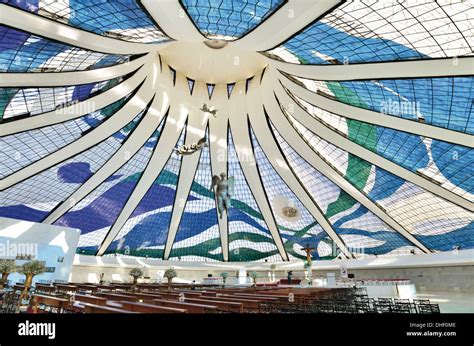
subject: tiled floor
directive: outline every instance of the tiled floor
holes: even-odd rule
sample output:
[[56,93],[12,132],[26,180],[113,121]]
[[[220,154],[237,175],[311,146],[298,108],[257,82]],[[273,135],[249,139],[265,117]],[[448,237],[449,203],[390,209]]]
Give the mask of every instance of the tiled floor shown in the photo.
[[414,298],[421,299],[430,299],[431,302],[439,304],[442,313],[474,313],[474,292],[458,292],[434,291],[428,292],[418,292]]

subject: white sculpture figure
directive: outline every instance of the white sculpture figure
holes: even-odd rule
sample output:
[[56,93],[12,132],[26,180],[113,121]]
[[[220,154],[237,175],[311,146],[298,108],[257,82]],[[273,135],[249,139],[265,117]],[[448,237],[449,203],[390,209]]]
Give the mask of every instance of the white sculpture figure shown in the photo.
[[225,209],[227,213],[231,206],[231,200],[234,190],[234,177],[227,178],[227,174],[221,172],[220,177],[216,175],[213,176],[212,181],[211,190],[213,190],[216,186],[215,193],[217,200],[218,211],[221,219]]
[[216,117],[217,109],[213,109],[209,108],[207,104],[205,102],[202,107],[200,109],[201,111],[212,114],[215,118]]
[[200,150],[204,147],[208,147],[207,139],[206,137],[202,137],[197,143],[194,143],[189,146],[183,145],[179,148],[173,150],[179,155],[190,155]]

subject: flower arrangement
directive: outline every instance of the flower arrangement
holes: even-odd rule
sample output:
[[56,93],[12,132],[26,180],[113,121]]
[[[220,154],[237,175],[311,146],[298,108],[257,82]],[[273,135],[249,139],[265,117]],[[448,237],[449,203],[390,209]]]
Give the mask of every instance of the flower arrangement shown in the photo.
[[225,287],[226,281],[228,277],[228,272],[224,272],[220,273],[221,278],[222,276],[223,282],[223,287]]
[[7,281],[8,281],[8,277],[10,273],[17,271],[17,266],[15,265],[15,261],[12,259],[0,259],[0,273],[2,274],[0,282],[0,288],[3,288]]
[[173,279],[173,278],[177,277],[177,273],[174,268],[170,268],[166,270],[163,276],[168,279],[168,289],[170,292],[171,288],[171,283]]

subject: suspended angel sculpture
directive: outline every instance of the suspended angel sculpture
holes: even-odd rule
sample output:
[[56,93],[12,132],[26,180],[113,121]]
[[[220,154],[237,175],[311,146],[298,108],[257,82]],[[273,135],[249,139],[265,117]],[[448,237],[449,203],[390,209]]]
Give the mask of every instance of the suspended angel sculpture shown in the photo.
[[202,107],[200,109],[201,111],[206,112],[211,114],[215,117],[216,117],[217,109],[213,109],[209,108],[207,104],[205,102]]
[[173,150],[179,155],[190,155],[200,150],[204,147],[207,147],[208,145],[206,136],[202,138],[196,143],[194,143],[189,146],[183,145],[179,148]]
[[213,190],[216,186],[215,193],[217,200],[218,211],[221,219],[224,209],[227,213],[231,206],[231,199],[234,192],[234,177],[227,178],[227,174],[221,172],[220,177],[216,175],[213,176],[212,181],[211,190]]

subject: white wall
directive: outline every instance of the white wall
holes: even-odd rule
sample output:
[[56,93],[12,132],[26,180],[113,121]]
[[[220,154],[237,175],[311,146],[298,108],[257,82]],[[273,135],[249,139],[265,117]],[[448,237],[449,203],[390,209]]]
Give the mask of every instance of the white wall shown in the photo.
[[[428,290],[443,290],[470,291],[474,290],[474,250],[463,250],[455,252],[448,252],[422,255],[393,257],[386,257],[351,260],[313,261],[313,277],[326,277],[327,272],[334,272],[339,279],[340,273],[339,267],[343,264],[347,267],[349,273],[354,273],[357,279],[362,278],[389,278],[410,279],[417,287],[419,291]],[[105,273],[105,281],[132,281],[128,274],[132,267],[142,267],[151,280],[157,280],[162,273],[169,267],[174,267],[178,275],[177,281],[190,281],[195,280],[199,282],[210,273],[217,277],[222,271],[228,271],[229,277],[235,277],[239,270],[248,272],[257,271],[261,275],[257,282],[268,282],[271,263],[257,262],[252,263],[242,262],[187,262],[132,258],[108,257],[100,257],[76,255],[70,281],[79,282],[98,282],[100,273]],[[287,270],[293,270],[293,278],[303,278],[303,261],[275,263],[276,267],[275,274],[276,278],[286,278]]]
[[[28,261],[17,259],[17,255],[32,255],[32,259],[41,261],[45,261],[46,267],[54,268],[54,272],[44,273],[35,277],[33,281],[44,280],[68,280],[71,270],[77,245],[79,239],[80,231],[76,229],[18,220],[7,218],[0,218],[0,258],[5,258],[16,259],[16,264],[20,265]],[[8,279],[14,282],[19,282],[25,276],[17,273],[11,273]],[[63,258],[63,262],[58,262],[58,258]]]

